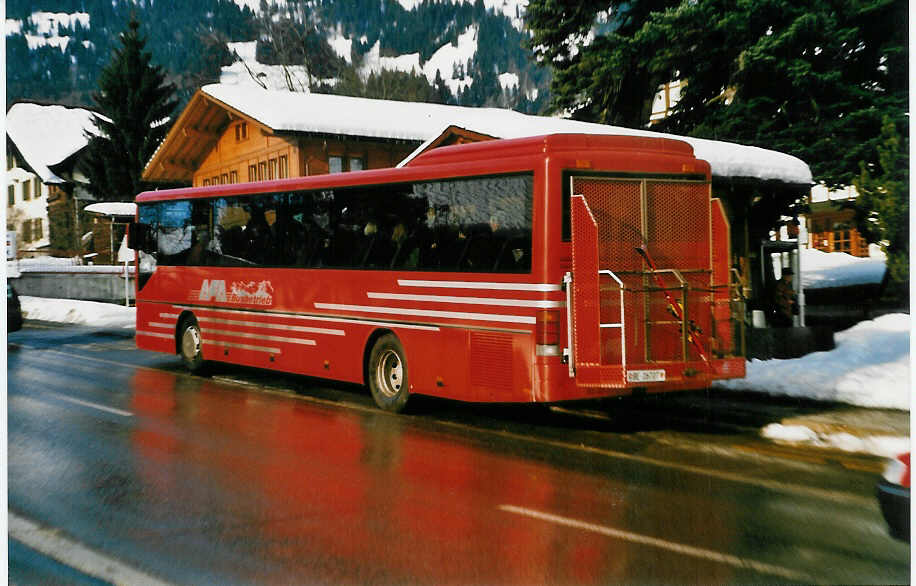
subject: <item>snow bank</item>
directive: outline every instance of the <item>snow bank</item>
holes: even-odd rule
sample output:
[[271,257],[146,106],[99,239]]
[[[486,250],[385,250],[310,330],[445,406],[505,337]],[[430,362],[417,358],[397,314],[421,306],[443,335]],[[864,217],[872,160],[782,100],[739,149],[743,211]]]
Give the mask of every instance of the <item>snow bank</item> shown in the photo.
[[909,340],[910,336],[910,316],[905,314],[889,314],[870,321],[862,322],[851,328],[835,334],[836,348],[828,352],[816,352],[796,359],[760,361],[751,359],[747,366],[747,378],[716,382],[714,386],[733,390],[752,391],[778,395],[838,402],[867,407],[909,410],[910,396]]
[[802,425],[785,425],[774,423],[763,428],[761,435],[766,438],[778,442],[811,445],[821,447],[835,448],[843,451],[873,454],[888,457],[893,457],[910,450],[910,442],[908,437],[882,436],[868,436],[860,437],[845,433],[820,433]]
[[845,253],[828,253],[814,249],[801,249],[802,288],[807,289],[814,289],[865,284],[877,284],[881,282],[885,271],[886,261],[886,255],[879,250],[873,250],[870,258],[855,257]]
[[41,298],[21,295],[20,300],[24,319],[88,325],[103,327],[113,327],[134,328],[136,320],[136,309],[132,307],[127,307],[106,303],[76,300]]

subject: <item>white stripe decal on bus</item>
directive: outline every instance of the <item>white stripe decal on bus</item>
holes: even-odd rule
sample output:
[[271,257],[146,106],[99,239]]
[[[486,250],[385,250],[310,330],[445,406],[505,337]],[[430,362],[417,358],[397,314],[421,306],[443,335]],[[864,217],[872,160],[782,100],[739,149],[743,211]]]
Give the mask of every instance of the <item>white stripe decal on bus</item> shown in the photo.
[[399,286],[409,287],[428,287],[470,289],[523,291],[534,291],[541,292],[560,291],[562,287],[558,284],[514,283],[492,282],[441,281],[400,279],[397,281]]
[[171,324],[156,322],[149,322],[146,324],[150,327],[170,329],[174,329],[175,328],[175,324]]
[[536,319],[532,316],[456,312],[400,308],[323,303],[315,302],[314,306],[319,309],[324,309],[346,311],[358,311],[370,313],[380,313],[435,317],[484,321],[517,323],[534,324]]
[[278,312],[274,312],[234,310],[227,309],[196,306],[172,306],[177,309],[196,311],[207,311],[260,316],[274,316],[283,318],[319,321],[335,323],[377,326],[391,328],[413,329],[418,330],[439,332],[440,328],[436,326],[367,320],[356,319],[344,317],[330,317],[302,315]]
[[506,299],[472,297],[450,296],[382,293],[376,292],[367,292],[367,298],[379,299],[444,303],[460,303],[480,305],[488,305],[518,307],[529,307],[546,309],[562,307],[565,303],[560,301]]
[[243,349],[257,351],[266,352],[276,354],[281,354],[281,350],[277,348],[266,347],[234,343],[230,342],[206,340],[202,340],[203,344]]
[[162,313],[160,313],[158,317],[163,318],[177,319],[179,316],[178,314]]
[[202,330],[205,333],[233,337],[250,338],[260,340],[283,342],[294,344],[299,344],[313,346],[317,345],[315,340],[298,338],[292,338],[277,336],[262,335],[256,334],[207,328]]
[[136,331],[136,335],[141,335],[153,337],[162,338],[173,340],[175,337],[175,335],[156,332]]
[[215,323],[272,329],[281,329],[287,331],[292,331],[308,333],[324,334],[342,336],[346,335],[343,330],[305,327],[284,324],[266,323],[249,321],[233,320],[207,317],[205,316],[200,316],[196,319],[202,323]]

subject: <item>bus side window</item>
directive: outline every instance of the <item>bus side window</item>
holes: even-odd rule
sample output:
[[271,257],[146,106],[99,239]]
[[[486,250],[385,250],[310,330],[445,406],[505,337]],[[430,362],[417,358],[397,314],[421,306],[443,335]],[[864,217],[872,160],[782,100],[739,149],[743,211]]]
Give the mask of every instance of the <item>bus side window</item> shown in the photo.
[[210,250],[211,238],[211,206],[209,200],[193,200],[191,211],[191,246],[186,259],[186,265],[191,266],[203,266],[212,264],[212,254]]
[[219,198],[212,201],[214,230],[211,242],[210,249],[216,256],[213,263],[222,266],[237,266],[249,264],[244,258],[246,245],[243,230],[250,217],[246,206],[247,198]]
[[158,231],[158,263],[165,265],[184,265],[192,243],[191,201],[185,200],[183,201],[167,201],[159,203],[160,213]]

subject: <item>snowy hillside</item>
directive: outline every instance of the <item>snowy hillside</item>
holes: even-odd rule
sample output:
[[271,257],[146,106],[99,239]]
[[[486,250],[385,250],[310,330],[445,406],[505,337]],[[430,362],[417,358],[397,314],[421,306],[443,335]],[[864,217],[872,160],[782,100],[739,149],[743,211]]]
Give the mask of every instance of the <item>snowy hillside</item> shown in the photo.
[[[89,107],[98,76],[118,42],[118,36],[132,16],[138,17],[154,62],[164,67],[178,87],[180,101],[187,100],[200,85],[218,80],[224,83],[252,83],[273,89],[314,90],[364,96],[368,90],[340,84],[345,77],[340,68],[350,67],[365,85],[369,77],[396,71],[402,78],[386,77],[383,99],[406,99],[473,106],[509,107],[528,113],[541,113],[549,100],[550,72],[535,66],[525,45],[524,15],[528,0],[398,0],[269,0],[270,14],[261,14],[261,0],[189,0],[185,2],[137,2],[129,0],[41,0],[10,0],[6,1],[7,88],[8,104],[23,99]],[[314,31],[321,42],[308,38],[288,59],[289,51],[276,52],[268,23],[292,18],[300,31]],[[432,88],[426,92],[414,91],[418,79]],[[307,53],[311,70],[305,68],[303,50]]]

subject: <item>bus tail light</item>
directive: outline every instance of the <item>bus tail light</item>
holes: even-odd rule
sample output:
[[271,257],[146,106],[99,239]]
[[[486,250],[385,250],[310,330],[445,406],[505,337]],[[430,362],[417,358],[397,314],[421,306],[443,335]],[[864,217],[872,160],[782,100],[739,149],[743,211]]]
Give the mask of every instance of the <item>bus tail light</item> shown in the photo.
[[559,310],[541,310],[536,313],[536,326],[535,339],[537,347],[537,355],[542,356],[559,356],[559,345],[560,333],[559,328],[560,314]]

